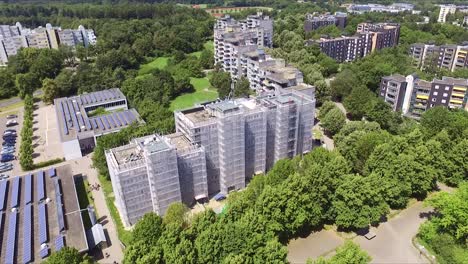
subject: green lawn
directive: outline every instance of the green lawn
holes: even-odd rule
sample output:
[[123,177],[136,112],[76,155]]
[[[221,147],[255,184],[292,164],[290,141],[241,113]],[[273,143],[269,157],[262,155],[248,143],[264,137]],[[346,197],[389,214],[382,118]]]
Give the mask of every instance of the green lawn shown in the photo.
[[143,75],[149,73],[151,70],[156,69],[164,69],[168,64],[169,57],[159,57],[146,64],[141,65],[138,73],[139,75]]
[[[209,40],[204,43],[204,49],[205,49],[213,51],[214,49],[214,45],[213,41]],[[198,51],[196,52],[190,53],[190,55],[197,56],[195,57],[200,58],[202,51]]]
[[[88,181],[83,179],[83,177],[78,177],[75,182],[76,189],[78,197],[80,208],[80,209],[84,209],[88,207],[91,204],[95,208],[93,200]],[[92,227],[90,218],[89,217],[88,211],[82,211],[82,218],[84,223],[85,229],[89,229]],[[96,217],[98,220],[98,216],[96,211],[95,210]]]
[[190,82],[194,87],[196,91],[193,93],[180,95],[176,99],[171,102],[170,110],[173,110],[171,111],[187,108],[192,106],[196,103],[217,99],[218,95],[216,89],[211,86],[207,77],[203,78],[191,78]]

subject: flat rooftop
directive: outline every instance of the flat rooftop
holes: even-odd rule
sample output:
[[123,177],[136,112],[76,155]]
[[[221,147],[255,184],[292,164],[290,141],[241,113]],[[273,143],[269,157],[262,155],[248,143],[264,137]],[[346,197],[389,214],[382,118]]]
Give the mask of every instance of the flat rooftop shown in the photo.
[[141,152],[137,147],[138,146],[134,143],[130,143],[130,144],[122,146],[117,148],[111,149],[111,151],[118,165],[126,164],[130,162],[134,162],[143,159],[143,156]]
[[[118,88],[112,89],[65,98],[59,98],[54,100],[55,110],[57,117],[58,125],[62,143],[68,141],[78,138],[87,138],[117,131],[135,122],[143,122],[135,109],[127,109],[127,102],[125,97]],[[115,110],[115,112],[111,112],[95,117],[89,117],[87,113],[99,107]]]
[[[14,263],[23,263],[23,255],[27,254],[27,250],[23,244],[26,232],[25,206],[31,206],[32,212],[31,222],[32,227],[31,232],[31,244],[30,253],[32,257],[32,263],[40,263],[42,259],[39,253],[41,248],[39,241],[39,204],[46,203],[46,223],[47,229],[46,233],[49,250],[49,254],[57,250],[55,244],[55,239],[61,235],[64,236],[65,246],[75,247],[80,252],[88,251],[88,246],[86,236],[81,216],[74,180],[70,165],[66,165],[56,168],[56,177],[49,177],[48,169],[44,171],[44,180],[45,196],[46,200],[38,201],[38,187],[39,185],[37,175],[39,172],[32,174],[31,190],[27,190],[26,176],[18,176],[21,180],[18,195],[18,205],[13,213],[11,209],[15,194],[13,186],[13,182],[16,177],[8,179],[8,185],[5,197],[5,210],[0,212],[1,217],[4,221],[0,221],[0,240],[1,246],[0,263],[7,263],[6,257],[9,231],[12,227],[9,226],[9,219],[11,214],[17,214],[16,231],[16,239],[13,244],[14,258]],[[58,219],[56,194],[55,179],[59,179],[64,221],[65,227],[63,231],[60,231]],[[31,194],[32,201],[26,205],[27,193]]]
[[169,139],[171,143],[172,144],[178,149],[184,149],[192,147],[194,145],[188,140],[189,139],[182,134],[183,133],[178,132],[176,133],[170,134],[164,136]]
[[156,135],[151,135],[149,136],[148,136],[136,139],[135,140],[140,147],[145,149],[149,152],[152,153],[159,152],[161,151],[170,149],[171,147],[165,140],[162,136]]
[[386,76],[382,79],[389,80],[400,82],[404,82],[406,81],[406,77],[402,75],[398,74],[394,74],[390,76]]
[[205,109],[203,106],[199,106],[197,107],[196,107],[181,111],[191,122],[196,123],[208,121],[216,118],[207,111]]

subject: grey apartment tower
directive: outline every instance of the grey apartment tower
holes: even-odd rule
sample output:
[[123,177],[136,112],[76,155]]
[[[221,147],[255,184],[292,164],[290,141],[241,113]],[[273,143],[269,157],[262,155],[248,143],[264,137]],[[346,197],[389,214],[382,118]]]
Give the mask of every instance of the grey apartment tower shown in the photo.
[[311,133],[315,109],[315,97],[289,88],[276,95],[262,96],[254,98],[210,102],[187,109],[175,112],[176,133],[169,135],[156,135],[135,139],[128,145],[106,151],[106,157],[118,208],[126,226],[131,226],[146,213],[152,211],[162,216],[172,202],[183,202],[189,205],[198,200],[202,200],[218,193],[226,194],[232,191],[245,188],[246,184],[254,175],[266,172],[280,159],[289,158],[309,152],[312,147]]

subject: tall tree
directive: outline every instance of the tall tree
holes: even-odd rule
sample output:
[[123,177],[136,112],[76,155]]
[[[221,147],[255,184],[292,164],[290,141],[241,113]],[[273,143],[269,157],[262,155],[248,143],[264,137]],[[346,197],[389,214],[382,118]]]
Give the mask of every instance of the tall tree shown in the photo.
[[341,128],[345,125],[346,121],[346,118],[344,114],[340,109],[336,108],[330,110],[321,121],[321,125],[325,130],[326,131],[332,135],[333,135],[339,132]]
[[92,259],[89,256],[80,254],[77,249],[70,247],[65,247],[60,250],[61,251],[56,251],[51,254],[46,260],[44,263],[47,264],[60,264],[64,263],[75,264],[89,264],[93,263]]
[[42,89],[43,93],[42,98],[45,103],[49,104],[53,103],[53,100],[61,93],[57,84],[54,80],[47,78],[43,80],[42,85]]
[[234,97],[248,97],[252,92],[252,90],[250,88],[250,84],[247,78],[243,77],[240,78],[240,79],[236,81],[234,88]]

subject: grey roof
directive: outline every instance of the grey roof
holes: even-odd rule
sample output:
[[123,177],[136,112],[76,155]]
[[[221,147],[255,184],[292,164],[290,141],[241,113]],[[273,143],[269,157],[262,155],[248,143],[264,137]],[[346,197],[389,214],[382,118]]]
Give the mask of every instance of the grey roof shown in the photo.
[[[140,118],[138,113],[133,109],[128,110],[127,105],[126,98],[118,88],[112,89],[65,98],[58,98],[54,100],[55,108],[61,139],[63,142],[82,137],[90,137],[109,133],[117,131],[129,125],[134,122],[143,122]],[[104,106],[113,103],[119,103],[124,110],[119,112],[115,112],[95,117],[88,117],[88,113],[91,107],[97,107]]]

